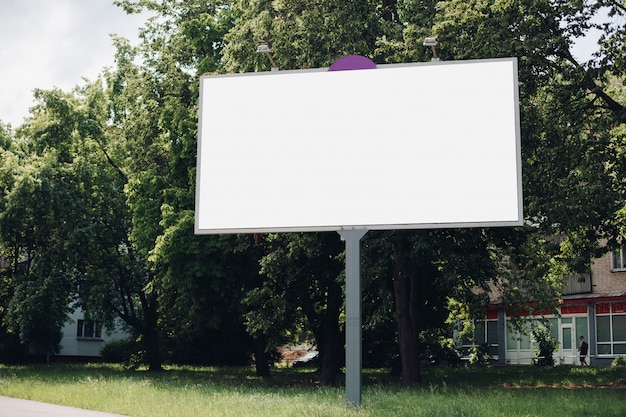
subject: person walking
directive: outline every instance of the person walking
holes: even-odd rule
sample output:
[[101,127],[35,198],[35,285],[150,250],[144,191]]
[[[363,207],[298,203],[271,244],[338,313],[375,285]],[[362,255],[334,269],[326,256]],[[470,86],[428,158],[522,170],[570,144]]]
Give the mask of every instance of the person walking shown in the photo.
[[585,341],[584,336],[580,335],[580,342],[578,348],[579,353],[580,351],[580,362],[581,366],[588,366],[588,363],[586,362],[586,358],[588,351],[588,343]]

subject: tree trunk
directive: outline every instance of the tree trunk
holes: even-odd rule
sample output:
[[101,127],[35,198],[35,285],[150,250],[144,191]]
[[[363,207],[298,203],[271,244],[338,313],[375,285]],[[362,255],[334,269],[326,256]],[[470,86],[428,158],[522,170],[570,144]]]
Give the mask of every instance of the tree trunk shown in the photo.
[[159,338],[156,330],[150,326],[151,328],[146,327],[143,335],[142,344],[145,354],[145,361],[148,366],[148,370],[157,372],[163,370],[160,352],[160,347]]
[[408,386],[417,384],[421,382],[421,377],[418,350],[418,334],[417,299],[418,292],[417,271],[411,268],[410,255],[410,243],[406,238],[400,237],[396,244],[396,259],[394,265],[394,276],[393,281],[395,300],[396,319],[398,328],[399,349],[401,364],[401,383]]
[[320,383],[324,385],[335,385],[337,376],[343,363],[342,358],[344,350],[344,338],[339,326],[339,318],[343,304],[343,299],[340,286],[335,286],[331,285],[327,287],[328,294],[326,311],[317,317],[313,308],[307,308],[307,316],[311,323],[320,323],[312,328],[313,333],[318,346],[320,365]]
[[337,325],[338,321],[338,316],[335,320],[328,320],[328,324],[321,330],[324,334],[321,341],[321,346],[318,346],[320,357],[320,382],[324,385],[336,385],[336,378],[339,372],[341,361],[340,357],[343,350],[342,337]]
[[260,338],[254,338],[253,341],[254,358],[256,373],[256,375],[262,377],[266,377],[270,375],[269,356],[266,350],[266,341],[264,337]]
[[162,371],[162,361],[160,349],[160,341],[158,327],[158,314],[155,300],[149,301],[148,298],[144,293],[140,293],[140,298],[144,315],[143,322],[142,346],[144,351],[144,359],[150,371]]

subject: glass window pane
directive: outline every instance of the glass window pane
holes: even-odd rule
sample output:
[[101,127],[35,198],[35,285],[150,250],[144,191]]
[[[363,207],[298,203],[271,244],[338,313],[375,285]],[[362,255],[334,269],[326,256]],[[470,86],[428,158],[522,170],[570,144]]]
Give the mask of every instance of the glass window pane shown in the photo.
[[562,332],[563,338],[562,337],[563,349],[566,350],[571,350],[572,348],[572,329],[568,327],[569,328],[562,328]]
[[548,321],[551,328],[551,337],[556,340],[559,340],[558,333],[558,319],[556,318],[552,318],[548,320]]
[[94,322],[90,321],[88,321],[85,323],[84,332],[84,337],[89,338],[93,338],[94,336]]
[[610,355],[611,353],[611,345],[609,344],[598,344],[597,346],[597,350],[599,355]]
[[613,251],[612,260],[612,265],[613,269],[622,269],[624,266],[624,261],[623,257],[626,253],[621,249],[623,248],[619,248]]
[[613,341],[626,341],[626,315],[615,315],[611,318],[613,318]]
[[587,317],[577,317],[575,320],[576,329],[576,333],[577,341],[580,336],[584,336],[587,341],[589,340],[587,321]]
[[597,328],[597,342],[611,342],[610,327],[610,316],[596,316]]
[[507,350],[517,350],[518,348],[518,332],[512,329],[507,325],[506,327],[507,339]]
[[561,320],[562,324],[570,324],[572,323],[572,319],[571,317],[569,318],[562,318]]
[[498,330],[497,321],[488,321],[487,324],[487,342],[491,345],[497,345],[498,343]]
[[82,320],[78,320],[77,323],[77,337],[82,337],[83,335],[83,329],[84,321]]
[[519,333],[520,341],[520,350],[530,350],[531,348],[531,341],[530,330],[531,328],[530,323],[526,322],[523,325],[523,331]]
[[616,354],[626,354],[626,344],[614,344],[613,347],[613,353]]
[[489,352],[492,357],[498,356],[499,352],[498,350],[498,346],[489,346]]
[[474,339],[475,343],[479,345],[485,343],[485,327],[484,321],[477,321],[473,324],[475,325],[474,332]]

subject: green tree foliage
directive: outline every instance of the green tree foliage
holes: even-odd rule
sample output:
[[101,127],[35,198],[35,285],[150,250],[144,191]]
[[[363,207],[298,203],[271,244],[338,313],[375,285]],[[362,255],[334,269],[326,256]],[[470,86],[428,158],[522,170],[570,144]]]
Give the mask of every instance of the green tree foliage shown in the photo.
[[[3,362],[22,362],[26,348],[22,343],[18,334],[11,328],[7,319],[9,304],[13,298],[15,291],[15,277],[16,265],[12,265],[10,256],[11,250],[5,250],[4,240],[0,246],[0,357]],[[19,162],[17,156],[12,148],[13,140],[13,132],[10,127],[0,122],[0,169],[0,212],[5,213],[7,205],[7,197],[15,182],[15,174],[19,169]],[[4,226],[0,226],[0,234]]]
[[[625,122],[624,93],[615,87],[615,74],[623,74],[623,64],[618,57],[623,56],[624,22],[605,24],[593,18],[602,10],[608,10],[610,14],[624,15],[624,5],[613,1],[588,2],[543,0],[539,1],[450,1],[441,3],[442,12],[438,14],[434,28],[440,43],[439,51],[447,59],[487,58],[509,56],[519,57],[524,202],[529,234],[521,245],[509,252],[511,264],[506,297],[510,300],[533,299],[553,303],[559,296],[561,278],[572,272],[580,272],[589,267],[589,259],[600,254],[621,238],[618,213],[623,209],[623,179],[625,175],[622,153],[625,138],[618,133]],[[601,49],[587,62],[578,61],[572,54],[573,41],[593,28],[600,28],[604,32]],[[540,287],[532,282],[549,284]]]
[[[79,270],[92,255],[94,248],[107,239],[101,226],[109,220],[106,216],[109,210],[107,196],[102,194],[109,181],[106,170],[101,170],[99,165],[103,155],[97,153],[98,144],[94,139],[91,112],[98,113],[89,90],[80,92],[82,98],[56,90],[36,92],[37,106],[28,124],[18,131],[17,137],[3,161],[3,172],[7,173],[0,222],[4,251],[3,256],[8,262],[6,273],[12,280],[14,291],[8,304],[6,322],[34,352],[53,353],[60,339],[60,328],[66,320],[76,294],[75,279]],[[8,175],[7,169],[11,170],[12,176]]]
[[[612,149],[624,147],[612,133],[615,128],[625,122],[624,99],[609,88],[607,75],[623,72],[612,57],[624,50],[604,49],[588,63],[579,63],[571,54],[572,42],[590,28],[598,25],[591,20],[601,5],[613,5],[613,11],[624,13],[618,2],[594,2],[544,1],[444,2],[442,14],[435,27],[441,46],[441,53],[452,59],[483,58],[514,56],[520,57],[520,85],[522,117],[522,145],[524,169],[525,210],[528,217],[548,233],[587,234],[583,240],[598,242],[595,238],[615,235],[612,220],[621,203],[621,178],[625,177],[618,156]],[[616,42],[624,33],[623,25],[616,33],[604,32]]]
[[552,328],[548,325],[542,325],[538,326],[535,326],[532,331],[533,339],[537,341],[538,347],[534,347],[535,353],[535,358],[533,359],[533,363],[538,366],[555,366],[555,361],[553,355],[558,347],[558,341],[552,337]]
[[266,238],[267,254],[262,260],[262,273],[264,278],[261,284],[248,292],[245,301],[249,311],[246,315],[248,329],[251,333],[266,338],[270,349],[282,343],[299,341],[287,335],[295,336],[302,333],[302,329],[306,329],[312,333],[320,353],[320,381],[325,384],[334,384],[338,373],[344,362],[343,353],[344,340],[340,323],[343,307],[343,286],[345,279],[344,273],[343,244],[336,233],[293,233],[289,234],[272,234]]
[[[456,312],[461,316],[468,313],[477,316],[484,314],[488,300],[487,291],[492,277],[496,276],[498,267],[496,243],[500,237],[497,231],[490,232],[478,229],[461,230],[373,232],[364,240],[365,283],[366,295],[373,298],[364,300],[365,310],[368,306],[377,307],[374,315],[367,319],[366,327],[389,326],[389,318],[396,321],[400,360],[400,375],[403,383],[409,385],[420,382],[420,361],[430,339],[429,334],[439,329],[444,329],[451,313],[450,299],[462,304],[466,309]],[[393,311],[389,307],[389,301],[384,301],[390,289],[393,296]],[[375,325],[371,320],[376,320],[379,324]]]
[[[136,49],[118,39],[117,69],[109,74],[110,100],[112,104],[114,125],[124,139],[127,158],[125,165],[128,178],[126,193],[132,220],[131,240],[141,256],[148,261],[150,299],[155,311],[160,339],[179,362],[191,361],[219,364],[241,363],[249,344],[241,316],[240,300],[250,280],[258,275],[258,260],[254,263],[254,249],[250,239],[244,242],[233,236],[201,237],[193,235],[198,85],[197,78],[200,73],[216,71],[220,59],[224,33],[232,24],[231,11],[227,3],[216,1],[143,1],[135,2],[120,2],[129,11],[144,9],[157,13],[142,31],[142,42]],[[140,57],[142,65],[134,64],[135,57]]]
[[379,32],[380,20],[378,9],[380,1],[364,0],[348,0],[340,2],[333,0],[319,0],[314,2],[298,0],[266,0],[244,1],[235,0],[232,6],[235,19],[233,27],[225,37],[224,60],[223,69],[227,72],[245,72],[269,70],[270,64],[264,55],[256,53],[257,46],[261,43],[267,43],[272,49],[275,62],[280,69],[299,69],[325,67],[343,56],[353,54],[370,56]]
[[[314,335],[320,354],[320,377],[322,382],[332,384],[343,361],[343,338],[339,320],[343,306],[343,269],[337,261],[344,248],[337,235],[320,233],[308,235],[296,234],[269,237],[264,248],[267,252],[262,261],[264,281],[248,293],[246,303],[250,311],[247,315],[248,329],[254,334],[274,335],[267,339],[270,349],[286,336],[285,329],[292,336],[300,333],[297,327],[305,327]],[[233,6],[234,26],[225,37],[223,72],[243,72],[268,70],[271,64],[266,56],[256,53],[258,44],[267,43],[271,47],[273,58],[280,69],[299,69],[329,66],[334,60],[349,54],[369,55],[374,48],[382,23],[380,18],[381,4],[377,1],[348,1],[340,3],[333,1],[319,1],[314,3],[301,1],[234,1]]]

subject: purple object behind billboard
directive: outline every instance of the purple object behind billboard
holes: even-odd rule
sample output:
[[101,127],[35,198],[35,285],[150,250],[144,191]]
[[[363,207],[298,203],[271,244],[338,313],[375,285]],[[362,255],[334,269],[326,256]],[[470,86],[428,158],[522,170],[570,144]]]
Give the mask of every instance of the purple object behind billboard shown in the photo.
[[356,70],[365,69],[376,69],[376,64],[368,58],[358,55],[348,55],[337,60],[330,66],[328,70],[331,71]]

